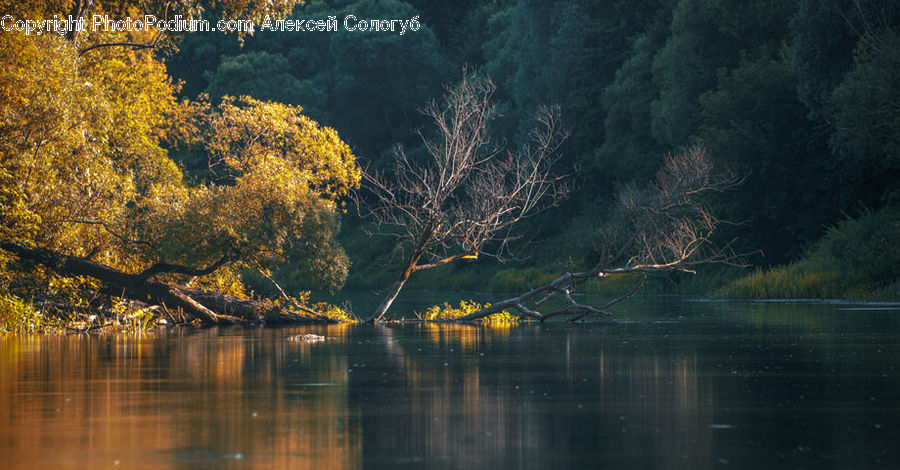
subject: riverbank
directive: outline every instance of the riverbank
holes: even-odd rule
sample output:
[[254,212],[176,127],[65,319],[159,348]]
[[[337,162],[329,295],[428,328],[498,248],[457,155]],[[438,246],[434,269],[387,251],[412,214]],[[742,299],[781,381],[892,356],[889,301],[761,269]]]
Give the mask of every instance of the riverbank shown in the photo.
[[[723,299],[835,299],[877,301],[900,301],[900,216],[900,208],[887,208],[838,223],[794,261],[786,265],[763,267],[764,257],[749,257],[746,262],[757,267],[743,268],[719,265],[698,266],[696,274],[679,274],[665,278],[651,278],[641,289],[641,293],[656,294],[680,294]],[[585,266],[556,260],[539,262],[539,266],[510,266],[484,261],[454,264],[418,273],[409,282],[409,289],[471,291],[498,293],[521,292],[546,283],[567,271],[584,270]],[[348,288],[363,290],[378,290],[394,281],[389,275],[394,272],[383,260],[379,263],[366,263],[348,279]],[[638,278],[633,275],[599,280],[583,285],[579,292],[612,295],[628,291]],[[367,270],[367,266],[379,266],[379,270]]]
[[764,298],[787,299],[808,298],[889,301],[900,300],[900,246],[897,242],[900,238],[900,209],[887,209],[869,213],[861,217],[847,220],[832,228],[799,259],[785,266],[775,267],[767,270],[759,269],[734,281],[711,294],[716,297],[733,299],[740,298]]
[[[900,210],[881,210],[837,225],[795,262],[783,266],[751,269],[717,265],[700,266],[695,274],[677,274],[671,277],[649,279],[640,289],[640,294],[677,294],[717,299],[831,299],[871,301],[900,301],[900,245],[894,242],[900,239]],[[563,262],[551,262],[535,267],[514,268],[484,262],[477,265],[466,263],[453,264],[420,273],[409,281],[409,290],[431,291],[431,306],[472,300],[472,292],[481,293],[476,301],[489,302],[545,284],[564,272],[580,268]],[[3,294],[0,298],[0,333],[23,334],[27,333],[106,330],[123,331],[145,331],[164,321],[172,321],[154,309],[117,303],[101,313],[60,308],[46,302],[40,304]],[[352,276],[345,290],[332,293],[315,293],[313,297],[326,299],[337,304],[343,303],[352,291],[367,291],[375,302],[379,291],[392,282],[389,274],[393,271],[382,264],[367,264],[379,268],[376,273],[367,273],[363,262],[363,275]],[[576,293],[616,296],[629,292],[640,278],[632,274],[586,283]],[[341,321],[352,321],[348,313],[332,304],[319,303],[312,308]],[[409,306],[409,313],[424,307],[417,303]],[[366,310],[366,305],[358,305],[359,313]],[[399,304],[394,310],[402,311]]]

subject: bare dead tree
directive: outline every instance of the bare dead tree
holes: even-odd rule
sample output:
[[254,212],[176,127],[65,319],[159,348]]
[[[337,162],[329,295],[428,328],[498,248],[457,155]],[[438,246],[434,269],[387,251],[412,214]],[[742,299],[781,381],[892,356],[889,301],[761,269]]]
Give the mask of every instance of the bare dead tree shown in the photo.
[[[739,179],[727,172],[716,173],[703,147],[694,146],[679,154],[667,157],[654,182],[644,189],[627,188],[619,194],[617,218],[602,229],[602,260],[591,269],[583,272],[566,272],[548,283],[460,318],[456,321],[475,321],[497,312],[510,309],[518,312],[522,317],[542,321],[555,316],[566,315],[573,321],[592,314],[611,316],[609,308],[633,296],[649,276],[675,272],[692,272],[695,265],[707,263],[734,263],[740,258],[730,249],[730,243],[723,246],[715,246],[710,239],[720,222],[702,200],[706,193],[722,191],[739,183]],[[630,290],[600,306],[580,304],[571,296],[575,288],[591,280],[627,274],[638,274],[639,278]],[[539,311],[541,305],[556,296],[565,300],[565,307],[544,314]]]
[[561,176],[554,175],[553,167],[559,158],[556,150],[568,134],[561,129],[557,109],[541,108],[527,144],[517,151],[504,151],[493,144],[488,134],[488,125],[494,114],[492,97],[495,87],[489,79],[466,73],[457,87],[448,87],[441,102],[432,102],[422,111],[433,123],[435,132],[433,138],[420,132],[428,158],[421,162],[413,160],[399,147],[395,150],[393,171],[390,175],[365,172],[364,187],[371,194],[372,202],[364,205],[367,214],[379,227],[391,229],[398,238],[398,246],[407,248],[403,270],[393,285],[387,289],[384,299],[368,321],[376,321],[386,313],[408,279],[414,272],[439,266],[461,259],[474,259],[481,255],[503,258],[513,237],[509,230],[514,224],[560,201],[567,192]]

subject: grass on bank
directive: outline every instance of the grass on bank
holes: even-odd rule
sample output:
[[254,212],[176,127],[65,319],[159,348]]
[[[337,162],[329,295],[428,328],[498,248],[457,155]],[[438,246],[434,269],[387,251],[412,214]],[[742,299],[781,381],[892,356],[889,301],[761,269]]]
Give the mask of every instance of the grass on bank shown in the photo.
[[[774,298],[786,299],[829,298],[867,300],[900,300],[900,208],[885,208],[841,223],[831,229],[798,260],[788,265],[757,270],[718,265],[700,266],[694,275],[686,274],[663,278],[650,278],[641,290],[642,294],[684,294],[733,299]],[[416,273],[407,285],[409,290],[444,290],[501,293],[521,292],[545,284],[566,271],[586,268],[561,261],[542,262],[537,266],[503,265],[486,260],[456,263]],[[392,259],[386,258],[358,263],[346,287],[353,289],[377,290],[391,284],[400,268],[391,266]],[[628,291],[636,280],[633,276],[620,276],[591,282],[579,287],[579,292],[613,296]]]
[[765,270],[758,270],[729,284],[715,293],[717,297],[734,299],[763,298],[795,299],[820,298],[870,300],[900,300],[900,209],[889,208],[867,214],[856,219],[849,219],[832,228],[800,259],[788,265]]
[[[173,324],[172,314],[168,314],[160,307],[135,304],[125,300],[115,299],[112,305],[101,308],[85,308],[77,306],[61,306],[48,303],[36,304],[10,294],[0,294],[0,334],[28,334],[78,332],[95,332],[114,331],[130,333],[144,333],[164,324]],[[347,308],[324,302],[310,303],[308,292],[301,292],[299,302],[304,308],[317,314],[342,323],[352,323],[358,319]],[[301,315],[308,315],[305,311],[293,309],[291,305],[281,306]],[[199,325],[197,320],[190,325]],[[285,303],[276,300],[275,304]]]
[[297,296],[286,299],[275,299],[273,303],[294,313],[303,316],[308,316],[309,312],[314,312],[319,316],[342,323],[352,323],[358,320],[347,304],[339,306],[328,302],[311,302],[312,293],[309,291],[301,291]]
[[58,316],[49,314],[35,307],[32,303],[10,295],[0,295],[0,334],[25,334],[55,331],[62,331],[65,327],[65,321]]
[[157,308],[150,307],[139,307],[128,302],[119,300],[110,307],[101,311],[93,311],[75,306],[65,307],[49,303],[37,304],[9,294],[1,294],[0,299],[0,334],[29,334],[75,332],[108,331],[112,330],[133,333],[147,332],[156,326],[161,318]]

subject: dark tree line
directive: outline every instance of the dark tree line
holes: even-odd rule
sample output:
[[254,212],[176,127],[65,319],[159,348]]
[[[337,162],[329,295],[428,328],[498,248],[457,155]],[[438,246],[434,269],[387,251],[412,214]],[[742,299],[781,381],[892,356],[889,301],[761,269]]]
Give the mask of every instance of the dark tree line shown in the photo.
[[[592,267],[601,255],[590,227],[611,216],[620,187],[650,181],[667,153],[696,144],[704,145],[713,161],[747,177],[741,189],[720,201],[724,217],[744,224],[724,229],[723,240],[740,235],[739,251],[759,249],[766,255],[755,263],[778,264],[797,256],[839,219],[897,204],[900,175],[900,59],[900,8],[895,0],[757,0],[742,2],[707,0],[576,1],[474,0],[462,2],[312,0],[294,10],[295,17],[320,17],[328,14],[402,18],[420,15],[424,28],[414,35],[269,33],[247,38],[242,48],[234,38],[188,37],[168,61],[171,72],[186,81],[183,94],[250,94],[302,105],[311,115],[337,128],[367,167],[390,173],[394,145],[402,143],[410,160],[424,161],[428,156],[415,131],[429,124],[416,109],[441,92],[441,84],[459,81],[464,64],[482,71],[495,81],[498,117],[490,130],[513,148],[526,142],[534,109],[543,104],[558,103],[564,124],[572,133],[561,148],[562,164],[578,168],[570,199],[521,228],[544,239],[580,244],[578,265]],[[372,260],[385,250],[376,244],[361,243],[348,247],[354,259]],[[559,261],[552,250],[538,251],[530,263]]]
[[[358,280],[391,274],[390,252],[402,273],[372,319],[382,315],[412,273],[488,253],[501,260],[512,242],[527,238],[543,240],[518,267],[538,266],[557,273],[565,260],[570,268],[554,280],[502,303],[538,320],[555,314],[535,310],[545,297],[564,296],[570,316],[605,312],[605,308],[581,305],[570,297],[571,289],[592,278],[688,269],[698,261],[732,260],[731,253],[762,249],[765,263],[782,263],[803,252],[818,238],[838,247],[858,231],[867,241],[860,251],[884,258],[900,203],[900,4],[895,0],[636,0],[408,2],[399,0],[136,2],[12,2],[9,11],[27,17],[105,12],[122,15],[138,8],[259,19],[265,14],[318,18],[327,16],[393,19],[418,18],[424,26],[408,34],[350,31],[221,35],[93,32],[32,38],[16,33],[0,35],[0,60],[3,64],[0,132],[0,301],[12,311],[27,298],[76,307],[88,296],[108,307],[116,294],[207,321],[254,321],[319,314],[279,287],[340,286],[353,258]],[[361,177],[366,167],[368,220],[340,215]],[[379,225],[395,227],[402,243],[379,243],[360,235]],[[894,261],[870,281],[877,288],[900,279]],[[728,167],[743,183],[739,191],[717,195],[734,181],[713,171]],[[262,302],[250,298],[262,285],[280,299]],[[841,218],[864,221],[823,234]],[[563,203],[558,175],[572,173]],[[465,70],[477,70],[486,80],[469,83]],[[738,224],[721,227],[712,209]],[[348,224],[341,240],[337,236],[342,217]],[[446,90],[443,104],[426,104]]]

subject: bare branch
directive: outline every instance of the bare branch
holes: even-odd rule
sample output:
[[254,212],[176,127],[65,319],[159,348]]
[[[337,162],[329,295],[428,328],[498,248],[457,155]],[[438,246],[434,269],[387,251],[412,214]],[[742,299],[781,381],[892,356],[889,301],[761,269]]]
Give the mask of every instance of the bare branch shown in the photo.
[[310,315],[315,318],[324,321],[332,321],[327,317],[317,312],[302,305],[295,299],[287,295],[287,294],[277,282],[270,276],[262,271],[258,271],[258,273],[268,280],[277,290],[283,299],[289,303],[295,308]]
[[476,258],[480,253],[501,259],[514,237],[509,230],[518,222],[558,203],[568,194],[563,178],[552,171],[559,158],[557,152],[567,133],[561,129],[558,107],[540,108],[528,143],[517,151],[503,151],[490,141],[487,126],[495,113],[492,98],[495,86],[489,79],[465,72],[460,85],[447,88],[443,100],[430,103],[421,110],[433,123],[434,135],[419,132],[429,158],[414,162],[401,147],[395,148],[392,174],[365,171],[363,187],[369,200],[365,214],[379,226],[392,226],[400,238],[398,246],[411,247],[402,275],[389,290],[384,301],[370,320],[381,319],[409,276],[416,271],[432,268],[464,258]]
[[109,43],[102,43],[93,45],[86,48],[80,51],[78,55],[83,55],[88,52],[95,49],[107,47],[131,47],[137,49],[143,49],[152,48],[156,46],[155,42],[147,44],[143,43],[125,42],[111,42]]
[[[690,147],[680,154],[667,157],[654,182],[645,189],[625,188],[619,196],[617,217],[604,227],[598,229],[605,234],[600,261],[592,269],[582,272],[567,272],[546,284],[463,317],[458,321],[475,321],[508,308],[517,310],[525,316],[543,321],[554,316],[570,315],[573,321],[591,314],[610,316],[608,309],[632,297],[644,283],[648,275],[678,272],[693,273],[694,266],[710,263],[732,263],[740,257],[731,250],[731,242],[717,248],[710,240],[720,222],[703,202],[702,195],[732,188],[742,180],[727,172],[716,172],[702,147]],[[599,307],[579,304],[571,295],[576,287],[590,280],[639,273],[640,279],[629,291]],[[524,305],[530,302],[537,308],[549,300],[560,296],[567,302],[566,308],[543,314]],[[615,262],[619,267],[607,267]]]

